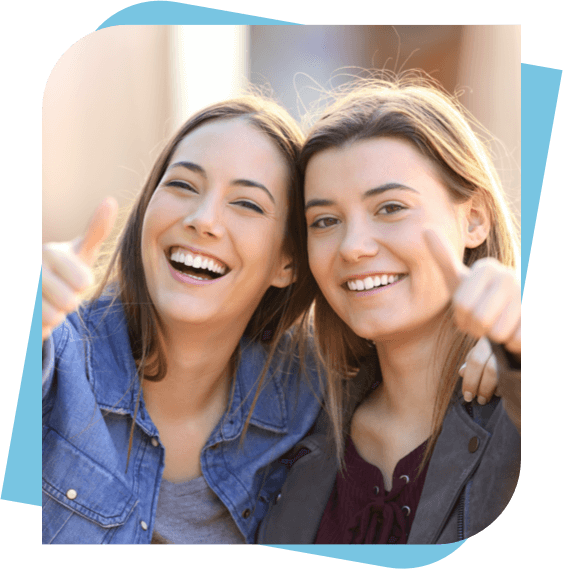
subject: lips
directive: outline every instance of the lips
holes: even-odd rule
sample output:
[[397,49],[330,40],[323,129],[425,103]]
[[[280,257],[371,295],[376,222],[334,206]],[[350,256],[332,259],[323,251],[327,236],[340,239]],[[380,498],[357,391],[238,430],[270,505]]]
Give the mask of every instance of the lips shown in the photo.
[[213,280],[225,275],[231,270],[228,265],[216,257],[184,248],[180,246],[172,246],[168,251],[167,258],[171,266],[176,270],[198,280]]
[[342,285],[346,290],[353,291],[359,291],[370,290],[376,288],[381,288],[399,281],[406,277],[407,273],[376,273],[360,278],[348,278]]

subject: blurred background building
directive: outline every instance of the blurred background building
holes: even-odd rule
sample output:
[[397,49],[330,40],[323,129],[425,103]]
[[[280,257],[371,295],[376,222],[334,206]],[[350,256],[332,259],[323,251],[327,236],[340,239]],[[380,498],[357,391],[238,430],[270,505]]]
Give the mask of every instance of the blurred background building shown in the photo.
[[520,26],[118,26],[97,31],[74,44],[56,64],[46,85],[43,103],[43,241],[69,240],[82,233],[96,205],[107,195],[114,195],[122,206],[131,204],[158,154],[170,136],[189,115],[208,104],[233,96],[253,85],[267,88],[299,121],[321,92],[371,68],[392,70],[423,69],[443,84],[448,92],[456,94],[472,115],[485,127],[501,178],[518,219],[520,206]]

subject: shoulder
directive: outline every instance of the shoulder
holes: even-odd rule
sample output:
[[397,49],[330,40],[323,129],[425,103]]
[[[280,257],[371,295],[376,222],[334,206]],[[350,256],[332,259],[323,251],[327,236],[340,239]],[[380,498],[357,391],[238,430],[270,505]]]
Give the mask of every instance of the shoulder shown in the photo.
[[52,332],[52,346],[48,345],[58,367],[62,359],[69,368],[75,369],[80,365],[92,366],[105,362],[109,370],[116,365],[118,369],[123,366],[123,361],[127,360],[127,371],[130,367],[127,355],[131,352],[130,347],[127,323],[121,303],[116,297],[104,296],[97,300],[85,303],[76,311],[67,316],[63,323]]
[[77,313],[73,313],[69,319],[75,323],[80,322],[81,325],[91,331],[98,329],[110,330],[117,326],[125,324],[125,315],[122,304],[118,297],[113,295],[108,294],[84,304]]
[[314,422],[319,412],[322,398],[322,381],[316,367],[301,354],[287,338],[273,351],[266,345],[243,338],[241,342],[240,360],[236,373],[237,391],[240,395],[245,413],[250,411],[250,405],[256,396],[256,402],[250,422],[257,425],[274,425],[281,430],[289,430],[293,433],[299,432],[299,439],[305,434]]
[[122,305],[119,299],[114,296],[107,295],[92,301],[88,301],[80,305],[76,311],[69,314],[62,323],[53,330],[52,337],[56,346],[80,335],[86,335],[90,332],[93,332],[101,327],[108,330],[125,322],[125,316]]
[[321,395],[324,377],[322,364],[317,357],[312,337],[305,335],[301,337],[296,337],[295,329],[290,329],[281,339],[277,346],[273,347],[267,344],[252,340],[247,337],[243,337],[240,344],[240,360],[239,371],[251,376],[264,372],[266,378],[277,383],[286,391],[296,389],[305,382],[315,394]]

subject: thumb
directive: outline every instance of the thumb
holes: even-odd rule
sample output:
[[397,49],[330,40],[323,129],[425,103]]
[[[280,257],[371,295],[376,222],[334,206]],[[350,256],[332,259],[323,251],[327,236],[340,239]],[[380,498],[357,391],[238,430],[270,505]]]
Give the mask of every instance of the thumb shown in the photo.
[[73,250],[86,264],[90,265],[94,262],[100,247],[103,242],[109,235],[114,224],[117,215],[118,207],[117,201],[112,197],[107,197],[96,209],[91,219],[84,236],[73,241],[72,246]]

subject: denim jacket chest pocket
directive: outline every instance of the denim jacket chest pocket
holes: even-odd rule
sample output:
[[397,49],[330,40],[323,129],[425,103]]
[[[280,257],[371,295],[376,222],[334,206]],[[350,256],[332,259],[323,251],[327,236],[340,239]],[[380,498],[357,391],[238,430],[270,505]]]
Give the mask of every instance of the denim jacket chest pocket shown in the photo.
[[[44,439],[43,470],[43,543],[110,543],[116,533],[120,532],[120,541],[125,538],[129,542],[134,543],[139,524],[130,522],[139,499],[116,476],[84,454],[54,430],[49,430]],[[121,534],[131,532],[129,539]]]

